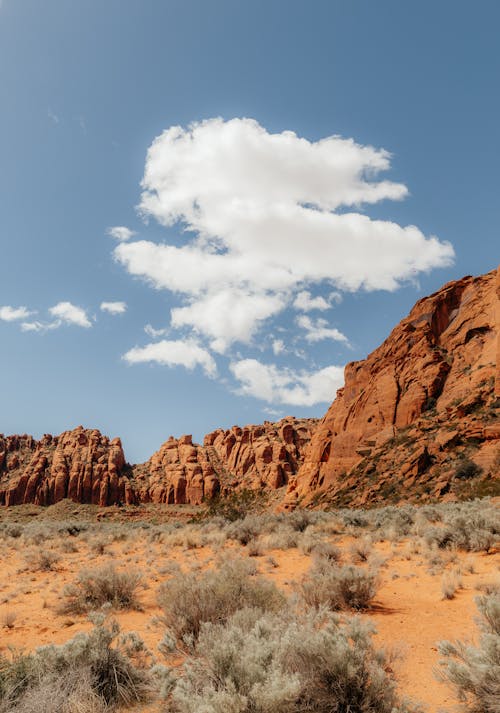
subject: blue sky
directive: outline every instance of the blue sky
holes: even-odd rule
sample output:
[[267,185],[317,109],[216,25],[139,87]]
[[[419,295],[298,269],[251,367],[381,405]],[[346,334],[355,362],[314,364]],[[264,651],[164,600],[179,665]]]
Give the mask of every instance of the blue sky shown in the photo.
[[419,298],[454,278],[493,270],[499,259],[497,226],[499,131],[499,5],[495,0],[404,3],[397,1],[278,0],[3,0],[0,6],[0,237],[0,366],[3,374],[0,432],[57,433],[81,423],[121,437],[130,462],[145,460],[170,434],[192,433],[199,440],[213,428],[272,420],[285,414],[322,416],[341,382],[343,365],[373,350]]

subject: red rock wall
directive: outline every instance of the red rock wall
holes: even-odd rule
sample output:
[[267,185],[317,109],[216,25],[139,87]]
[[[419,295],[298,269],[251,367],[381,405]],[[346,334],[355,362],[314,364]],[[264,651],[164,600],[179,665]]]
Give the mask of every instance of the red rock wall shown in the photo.
[[[365,502],[369,490],[375,498],[380,498],[381,481],[397,464],[398,474],[392,473],[391,484],[403,498],[405,487],[413,486],[412,475],[438,477],[435,464],[442,464],[439,477],[454,469],[449,450],[437,445],[436,439],[455,429],[460,443],[472,439],[479,442],[479,448],[465,448],[456,453],[461,457],[472,457],[495,476],[499,468],[495,464],[498,441],[498,411],[495,401],[495,390],[499,385],[499,275],[494,271],[478,278],[468,277],[448,284],[434,294],[419,301],[408,316],[392,332],[383,344],[362,361],[348,364],[345,370],[345,385],[318,426],[306,450],[303,467],[289,486],[287,504],[292,505],[299,500],[308,502],[322,492],[328,492],[331,502],[340,494],[350,503]],[[403,432],[412,443],[411,450],[398,443]],[[382,460],[381,467],[373,469],[375,459]]]

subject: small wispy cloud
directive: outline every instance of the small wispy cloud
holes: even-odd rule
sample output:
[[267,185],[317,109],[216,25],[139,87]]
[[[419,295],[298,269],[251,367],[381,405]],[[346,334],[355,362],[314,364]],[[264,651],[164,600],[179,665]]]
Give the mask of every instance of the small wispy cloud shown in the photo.
[[108,313],[114,315],[122,314],[126,312],[127,306],[125,302],[121,301],[115,301],[111,302],[102,302],[100,305],[100,310]]
[[50,120],[55,124],[59,124],[60,122],[60,117],[49,107],[47,111],[47,115]]
[[341,332],[338,329],[329,327],[327,320],[323,319],[312,320],[308,315],[300,315],[296,321],[298,326],[305,330],[306,334],[305,337],[306,341],[313,343],[328,339],[341,342],[347,344],[349,343],[347,337]]
[[213,377],[217,374],[217,369],[215,361],[208,351],[202,347],[194,340],[189,339],[187,340],[164,340],[146,345],[143,347],[135,347],[124,354],[123,359],[130,364],[153,362],[167,366],[182,366],[192,371],[197,365],[202,367],[207,376]]
[[106,230],[106,234],[121,242],[127,241],[131,238],[136,235],[136,232],[132,230],[125,226],[114,226],[110,227]]
[[92,326],[92,324],[87,315],[84,309],[67,301],[63,301],[50,308],[49,313],[58,320],[65,324],[79,326],[84,328],[88,328]]
[[34,313],[24,306],[14,307],[7,305],[5,306],[0,306],[0,320],[8,322],[12,322],[26,319],[28,317]]

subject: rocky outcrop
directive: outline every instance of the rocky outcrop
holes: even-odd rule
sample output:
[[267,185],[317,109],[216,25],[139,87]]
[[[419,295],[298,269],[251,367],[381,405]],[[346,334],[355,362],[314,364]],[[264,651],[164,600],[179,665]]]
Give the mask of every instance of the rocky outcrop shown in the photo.
[[29,436],[0,436],[0,504],[13,505],[32,503],[42,505],[50,505],[67,498],[76,502],[101,505],[152,503],[181,504],[199,504],[221,492],[226,493],[239,488],[276,489],[287,483],[289,478],[295,475],[302,462],[302,455],[316,422],[312,419],[297,420],[290,417],[277,423],[267,422],[259,426],[234,427],[228,431],[219,430],[207,435],[203,446],[193,443],[192,436],[170,437],[145,464],[131,466],[126,463],[120,439],[108,439],[98,431],[79,427],[55,437],[46,434],[39,442]]
[[297,419],[289,417],[276,423],[266,422],[257,426],[253,425],[242,428],[235,426],[228,430],[217,430],[205,436],[204,447],[221,479],[223,494],[240,487],[253,489],[266,488],[277,489],[287,484],[297,472],[302,462],[304,450],[317,424],[317,419]]
[[448,284],[434,294],[419,301],[379,348],[362,361],[347,364],[345,371],[345,384],[314,433],[297,476],[289,483],[286,504],[325,502],[341,504],[361,504],[413,497],[430,498],[448,493],[457,475],[464,472],[463,463],[475,462],[486,480],[499,477],[500,466],[500,441],[499,414],[500,378],[499,373],[500,277],[496,270],[480,277],[467,277]]
[[76,502],[108,505],[125,499],[125,482],[122,476],[125,460],[120,439],[110,440],[95,430],[86,430],[80,427],[56,437],[45,435],[39,442],[29,436],[0,437],[0,504],[10,505],[32,503],[42,505],[50,505],[68,497]]

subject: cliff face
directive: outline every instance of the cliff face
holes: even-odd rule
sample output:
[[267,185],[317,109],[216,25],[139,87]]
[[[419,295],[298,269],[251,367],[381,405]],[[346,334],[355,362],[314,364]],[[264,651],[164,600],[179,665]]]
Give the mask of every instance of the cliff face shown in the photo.
[[110,440],[95,430],[86,430],[80,427],[55,437],[46,434],[39,442],[29,436],[0,436],[0,504],[11,505],[30,503],[49,505],[66,498],[83,503],[92,503],[104,506],[118,503],[137,504],[144,502],[175,504],[198,504],[220,492],[225,494],[237,488],[275,489],[284,485],[295,475],[302,462],[302,454],[316,423],[314,419],[299,420],[288,418],[276,423],[267,422],[258,426],[234,427],[228,431],[219,430],[206,436],[204,445],[193,444],[191,436],[171,438],[144,464],[130,466],[126,463],[120,439]]
[[362,361],[347,364],[345,371],[345,385],[318,426],[306,450],[303,463],[296,478],[290,481],[286,502],[291,507],[298,501],[358,504],[416,496],[437,497],[449,491],[456,477],[463,478],[471,459],[481,468],[485,477],[498,477],[500,468],[500,424],[498,419],[500,402],[500,346],[499,341],[500,309],[500,277],[497,270],[477,278],[469,277],[448,284],[434,294],[419,301],[379,348]]
[[85,430],[80,427],[72,431],[67,431],[56,437],[45,435],[39,442],[28,436],[0,436],[0,504],[13,505],[28,503],[43,505],[53,504],[68,497],[76,502],[106,505],[125,500],[126,482],[121,476],[125,461],[120,439],[110,439],[101,435],[98,430]]

